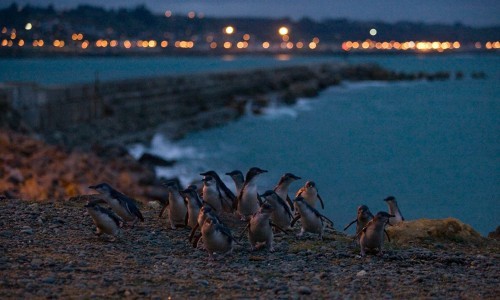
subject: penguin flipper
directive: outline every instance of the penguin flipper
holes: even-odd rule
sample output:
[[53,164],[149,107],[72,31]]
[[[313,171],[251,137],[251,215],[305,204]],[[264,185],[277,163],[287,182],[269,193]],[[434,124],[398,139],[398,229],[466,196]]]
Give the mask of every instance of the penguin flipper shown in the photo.
[[270,220],[270,225],[274,227],[279,230],[288,235],[288,232],[276,224],[275,224],[271,221]]
[[390,242],[391,242],[390,238],[386,230],[384,228],[384,232],[387,237],[389,243]]
[[188,239],[189,241],[190,243],[193,238],[196,231],[199,227],[199,226],[198,222],[192,229]]
[[300,215],[298,215],[295,217],[294,218],[291,222],[290,227],[293,227],[296,222],[300,219]]
[[332,220],[331,220],[327,217],[323,215],[321,215],[321,219],[329,223],[333,229],[334,224]]
[[324,209],[324,203],[321,197],[320,196],[318,192],[317,197],[320,201],[322,209]]
[[367,229],[369,225],[371,225],[372,222],[373,224],[373,220],[371,220],[356,234],[355,238],[357,238],[362,232],[366,232]]
[[238,240],[239,241],[242,239],[243,235],[245,232],[245,231],[249,230],[250,222],[247,222],[247,224],[244,229],[240,232]]
[[292,201],[289,196],[290,195],[287,195],[287,199],[286,200],[288,203],[291,210],[292,211],[294,211],[294,206]]
[[355,219],[347,225],[345,227],[343,230],[345,231],[352,225],[357,222],[357,219]]

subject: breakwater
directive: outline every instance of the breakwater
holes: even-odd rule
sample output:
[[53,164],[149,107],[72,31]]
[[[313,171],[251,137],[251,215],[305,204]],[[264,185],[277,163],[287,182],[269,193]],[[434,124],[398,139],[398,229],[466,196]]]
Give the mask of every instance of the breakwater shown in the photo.
[[62,86],[43,86],[35,84],[5,84],[0,87],[0,104],[13,110],[27,126],[44,137],[47,141],[72,147],[76,146],[86,148],[95,144],[106,145],[148,141],[154,132],[161,131],[171,138],[178,138],[191,131],[217,126],[240,117],[249,109],[255,112],[273,102],[292,103],[299,97],[312,97],[325,88],[339,83],[343,80],[409,80],[422,78],[433,79],[444,79],[449,77],[449,73],[427,74],[406,74],[389,71],[372,64],[353,65],[334,63],[324,63],[274,68],[269,68],[149,78],[145,78]]

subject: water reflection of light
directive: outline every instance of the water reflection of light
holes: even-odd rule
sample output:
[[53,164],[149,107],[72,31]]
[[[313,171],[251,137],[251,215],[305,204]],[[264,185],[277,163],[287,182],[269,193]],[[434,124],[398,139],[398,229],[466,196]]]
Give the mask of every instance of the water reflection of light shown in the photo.
[[276,57],[277,60],[282,61],[287,61],[291,59],[291,55],[287,54],[278,54]]
[[223,61],[233,61],[237,58],[233,55],[223,55],[222,58]]

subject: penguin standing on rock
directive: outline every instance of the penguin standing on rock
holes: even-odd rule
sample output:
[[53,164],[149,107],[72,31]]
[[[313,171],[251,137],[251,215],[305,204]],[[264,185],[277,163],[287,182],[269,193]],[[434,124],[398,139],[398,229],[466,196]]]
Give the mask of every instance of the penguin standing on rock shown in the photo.
[[107,234],[116,237],[120,237],[122,233],[120,228],[123,222],[123,220],[118,216],[110,210],[102,207],[98,204],[102,200],[94,200],[85,205],[85,207],[92,218],[95,225],[97,229],[96,233],[99,237],[103,234]]
[[385,227],[388,223],[390,218],[396,217],[394,215],[384,212],[378,212],[373,219],[369,221],[367,225],[358,233],[360,246],[361,250],[361,256],[365,256],[368,249],[378,249],[378,255],[382,255],[383,253],[382,249],[384,240],[384,233]]
[[178,184],[174,181],[169,181],[163,184],[167,187],[168,193],[168,197],[160,213],[159,217],[161,218],[166,210],[168,209],[168,217],[171,229],[176,229],[178,225],[185,226],[187,222],[187,208],[184,199],[179,190]]
[[243,220],[247,220],[256,212],[257,212],[260,206],[260,199],[258,198],[257,183],[257,179],[260,174],[267,172],[266,170],[263,170],[257,167],[253,167],[246,173],[245,181],[242,188],[237,200],[237,211]]
[[[220,212],[222,209],[227,212],[230,212],[236,209],[236,197],[232,191],[228,188],[215,171],[211,170],[200,174],[206,178],[212,178],[215,183],[208,185],[206,180],[203,189],[203,199],[208,202]],[[220,202],[221,205],[221,209],[216,208],[219,204],[215,202]],[[210,201],[205,198],[212,198],[212,197],[216,199]],[[209,190],[205,190],[206,186]],[[207,193],[207,196],[204,195]]]
[[258,249],[265,245],[267,249],[271,252],[275,251],[273,244],[273,240],[274,236],[272,228],[274,226],[286,233],[284,230],[272,223],[270,216],[274,209],[272,205],[268,203],[263,203],[260,208],[251,218],[248,224],[245,228],[244,231],[248,229],[248,235],[249,241],[251,245],[251,252]]
[[352,224],[356,223],[356,235],[360,234],[359,233],[373,217],[373,215],[370,211],[368,207],[366,205],[362,205],[358,207],[357,212],[357,218],[355,219],[344,228],[345,232]]
[[259,196],[263,199],[263,203],[269,203],[273,208],[270,217],[273,223],[282,228],[286,230],[291,229],[290,224],[293,218],[293,215],[289,205],[275,192],[272,190],[268,190],[263,194]]
[[399,208],[396,200],[394,196],[390,196],[384,199],[384,200],[388,205],[389,210],[389,214],[393,215],[394,216],[389,219],[389,225],[396,225],[400,223],[405,220]]
[[112,210],[126,222],[132,222],[132,228],[139,220],[143,223],[144,219],[140,211],[137,207],[134,200],[114,189],[110,185],[106,183],[102,183],[94,186],[89,186],[90,189],[93,189],[100,193],[103,196],[103,200],[110,206]]
[[[223,223],[221,221],[214,210],[207,203],[203,203],[205,204],[200,208],[197,218],[197,223],[192,229],[189,238],[189,242],[191,242],[198,228],[201,228],[206,220],[210,218],[219,223]],[[196,248],[198,244],[199,238],[202,236],[200,234],[195,240],[192,245]]]
[[191,185],[186,189],[180,192],[184,197],[187,203],[187,209],[188,213],[187,224],[190,228],[194,228],[198,224],[197,220],[200,210],[203,205],[203,203],[199,196],[197,192],[197,188],[195,185]]
[[322,241],[323,237],[323,232],[327,225],[330,225],[333,229],[333,222],[329,219],[318,212],[315,208],[308,204],[304,198],[299,196],[294,200],[298,215],[293,219],[291,223],[292,228],[296,221],[300,219],[302,227],[300,233],[297,235],[300,237],[306,232],[315,233],[319,234],[319,237]]
[[204,222],[201,228],[202,237],[205,247],[208,252],[210,259],[215,260],[214,253],[219,254],[229,254],[233,251],[233,246],[236,241],[232,235],[230,229],[217,221],[213,218],[209,217]]
[[319,201],[321,205],[321,208],[324,209],[324,204],[322,199],[318,192],[315,182],[311,181],[307,181],[303,187],[298,190],[295,197],[297,198],[297,197],[301,196],[310,206],[314,208],[316,207],[316,203]]
[[274,190],[278,196],[282,199],[286,201],[290,208],[293,212],[293,204],[288,194],[288,190],[291,183],[302,178],[290,173],[285,173],[280,179]]

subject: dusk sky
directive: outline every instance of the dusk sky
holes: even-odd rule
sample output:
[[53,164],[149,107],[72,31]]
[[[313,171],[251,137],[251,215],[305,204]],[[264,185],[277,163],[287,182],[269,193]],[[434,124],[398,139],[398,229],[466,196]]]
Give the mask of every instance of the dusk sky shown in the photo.
[[80,4],[88,4],[96,6],[103,6],[108,8],[131,7],[144,4],[151,10],[158,14],[170,9],[173,13],[186,13],[190,11],[202,13],[206,16],[246,16],[269,17],[290,17],[294,19],[299,19],[303,17],[308,17],[318,20],[326,18],[346,18],[356,20],[395,22],[400,21],[420,21],[428,23],[438,23],[451,24],[457,22],[474,26],[500,25],[500,0],[379,0],[308,0],[299,1],[281,0],[146,0],[28,0],[19,0],[17,1],[4,1],[0,6],[5,6],[13,2],[20,4],[30,4],[40,6],[45,6],[51,3],[57,8],[73,8]]

